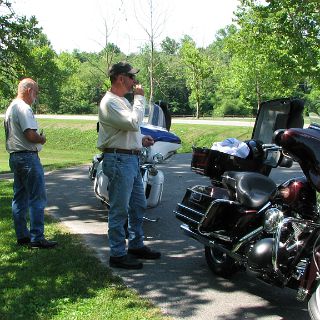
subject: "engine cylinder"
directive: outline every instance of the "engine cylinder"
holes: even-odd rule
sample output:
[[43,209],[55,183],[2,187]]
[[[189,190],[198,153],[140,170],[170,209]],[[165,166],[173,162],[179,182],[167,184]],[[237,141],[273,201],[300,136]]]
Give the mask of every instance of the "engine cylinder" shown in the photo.
[[270,238],[266,238],[257,242],[250,250],[248,254],[248,267],[254,271],[263,270],[267,269],[272,268],[272,249],[274,241],[274,239]]

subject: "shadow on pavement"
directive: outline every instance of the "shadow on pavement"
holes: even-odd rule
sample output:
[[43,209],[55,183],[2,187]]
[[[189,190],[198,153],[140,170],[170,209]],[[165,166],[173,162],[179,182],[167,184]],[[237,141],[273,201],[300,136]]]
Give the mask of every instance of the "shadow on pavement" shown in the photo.
[[[158,207],[147,211],[151,218],[160,218],[157,223],[145,222],[146,244],[161,251],[163,256],[160,260],[145,262],[143,269],[138,271],[114,270],[114,272],[122,277],[127,285],[138,291],[141,296],[150,299],[166,313],[177,319],[232,319],[308,319],[306,305],[297,301],[293,290],[272,287],[261,283],[242,272],[237,274],[229,280],[218,277],[212,274],[206,264],[202,245],[184,236],[180,230],[180,222],[175,218],[173,211],[177,202],[182,200],[186,187],[198,184],[209,184],[209,179],[191,172],[190,167],[191,154],[185,154],[177,155],[166,165],[161,166],[165,176],[165,183],[162,202]],[[48,213],[61,220],[71,231],[82,235],[87,245],[94,249],[101,261],[107,264],[108,259],[107,218],[106,207],[94,196],[92,182],[87,178],[88,166],[84,166],[52,172],[46,175],[48,194]],[[297,168],[287,169],[290,174],[295,174],[299,172]],[[278,173],[274,175],[278,180],[284,178]]]

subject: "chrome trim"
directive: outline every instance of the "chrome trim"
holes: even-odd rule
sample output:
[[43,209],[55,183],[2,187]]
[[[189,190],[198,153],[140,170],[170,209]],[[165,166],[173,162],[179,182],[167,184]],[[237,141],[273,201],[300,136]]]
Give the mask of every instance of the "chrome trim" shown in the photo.
[[196,214],[197,215],[202,217],[204,214],[198,211],[188,207],[180,203],[176,204],[179,206],[177,207],[182,207],[182,208],[192,212]]
[[184,224],[183,223],[180,227],[186,235],[196,240],[206,246],[213,248],[215,247],[228,255],[236,260],[241,262],[245,262],[245,259],[241,256],[232,252],[221,245],[215,241],[208,238],[199,234],[196,232],[190,229],[188,225]]
[[257,214],[261,213],[261,212],[266,210],[270,205],[271,207],[271,202],[270,201],[268,202],[258,211],[257,210]]
[[191,223],[198,224],[199,222],[192,219],[174,210],[173,212],[178,216],[179,216],[185,219],[185,220],[189,220]]
[[[320,228],[320,224],[312,222],[313,221],[300,219],[289,217],[284,219],[279,223],[276,233],[275,231],[275,233],[272,254],[272,263],[274,270],[282,280],[284,283],[286,279],[286,278],[284,274],[280,271],[278,260],[280,244],[282,229],[288,225],[290,223],[296,223],[300,225],[303,225],[303,229],[310,228]],[[302,243],[299,241],[294,245],[300,245]],[[294,249],[294,246],[292,246],[289,248]]]
[[254,230],[240,239],[239,240],[237,244],[236,244],[232,250],[233,253],[236,253],[242,246],[243,245],[247,243],[252,240],[255,236],[259,235],[263,230],[263,228],[262,226]]

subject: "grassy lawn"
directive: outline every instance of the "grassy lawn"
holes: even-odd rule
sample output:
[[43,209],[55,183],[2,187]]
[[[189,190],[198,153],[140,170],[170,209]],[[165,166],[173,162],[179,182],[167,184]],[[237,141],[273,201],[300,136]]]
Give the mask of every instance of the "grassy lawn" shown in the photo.
[[[64,120],[38,119],[39,126],[44,129],[47,138],[47,142],[40,154],[42,164],[44,165],[46,171],[90,162],[94,154],[99,152],[96,148],[97,137],[96,126],[96,122],[87,120]],[[213,142],[225,140],[225,138],[232,137],[244,140],[251,137],[252,128],[248,127],[214,126],[206,125],[173,124],[172,131],[176,133],[182,140],[182,147],[178,152],[192,152],[192,145],[203,146],[211,146]],[[5,149],[4,132],[2,120],[0,123],[0,173],[9,172],[8,161],[8,155]]]
[[59,241],[59,246],[51,250],[32,250],[28,248],[17,246],[12,225],[11,212],[12,182],[0,180],[0,228],[1,232],[0,243],[0,320],[16,320],[59,319],[63,320],[72,319],[90,320],[107,319],[118,320],[167,319],[146,300],[139,298],[137,294],[124,286],[120,278],[113,276],[110,270],[99,262],[81,243],[79,237],[70,234],[58,223],[46,217],[46,235]]
[[[92,320],[107,319],[118,320],[168,319],[148,301],[140,298],[136,293],[125,287],[120,278],[113,276],[110,270],[105,266],[84,247],[78,237],[69,233],[58,222],[46,217],[46,234],[49,238],[53,238],[59,242],[59,246],[52,250],[31,250],[25,247],[17,247],[11,217],[12,181],[0,179],[0,228],[1,232],[0,243],[0,320],[31,319],[67,319]],[[90,162],[94,154],[98,152],[96,148],[97,133],[95,121],[75,120],[52,120],[40,119],[39,123],[46,133],[48,141],[40,155],[46,171]],[[191,152],[193,145],[210,147],[214,141],[220,141],[228,137],[234,137],[242,140],[250,138],[252,128],[197,125],[175,124],[172,129],[182,140],[182,147],[178,152]],[[1,121],[0,130],[0,173],[8,172],[8,155],[5,149],[3,125]]]

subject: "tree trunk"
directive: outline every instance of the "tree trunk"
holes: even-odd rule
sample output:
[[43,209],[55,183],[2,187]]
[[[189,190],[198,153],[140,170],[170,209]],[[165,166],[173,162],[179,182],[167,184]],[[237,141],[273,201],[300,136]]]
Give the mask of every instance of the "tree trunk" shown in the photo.
[[257,105],[257,111],[259,111],[261,103],[261,96],[259,84],[258,80],[256,80],[256,89]]
[[199,106],[200,104],[198,99],[197,98],[196,105],[196,119],[199,119]]

